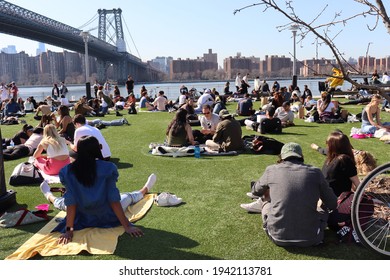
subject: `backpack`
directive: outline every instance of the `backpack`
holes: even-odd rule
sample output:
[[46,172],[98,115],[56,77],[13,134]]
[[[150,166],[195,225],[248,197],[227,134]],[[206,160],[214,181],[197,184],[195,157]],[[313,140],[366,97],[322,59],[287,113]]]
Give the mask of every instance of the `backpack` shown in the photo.
[[245,144],[246,142],[246,146],[252,153],[259,154],[263,154],[276,155],[280,154],[282,148],[284,144],[284,143],[280,142],[273,138],[263,136],[259,135],[253,135],[249,136],[244,136],[243,139]]
[[[351,243],[349,242],[361,243],[353,227],[351,219],[351,209],[354,196],[354,192],[348,191],[340,194],[337,201],[338,206],[336,210],[331,213],[328,220],[328,224],[329,228],[335,230],[338,238],[340,242]],[[374,205],[373,201],[371,197],[367,195],[363,195],[360,203],[359,210],[359,222],[363,229],[365,224],[367,223],[374,212]]]

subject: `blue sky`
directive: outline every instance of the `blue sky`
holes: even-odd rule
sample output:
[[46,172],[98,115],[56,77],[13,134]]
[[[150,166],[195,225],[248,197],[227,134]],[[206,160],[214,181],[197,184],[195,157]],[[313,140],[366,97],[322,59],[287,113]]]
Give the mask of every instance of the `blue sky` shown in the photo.
[[[258,2],[245,0],[228,1],[224,0],[195,0],[191,1],[179,0],[144,0],[140,1],[128,0],[87,0],[81,1],[69,0],[65,1],[53,0],[9,0],[9,2],[72,26],[78,28],[84,24],[96,14],[98,9],[105,9],[122,8],[124,35],[128,44],[127,50],[145,61],[160,56],[171,56],[175,59],[180,58],[195,58],[207,52],[210,47],[217,54],[220,65],[224,57],[234,56],[239,52],[244,56],[255,56],[264,59],[265,55],[281,55],[290,56],[293,51],[292,33],[287,30],[279,32],[275,26],[288,24],[288,19],[270,9],[264,12],[264,8],[259,6],[244,10],[234,15],[233,10]],[[380,21],[376,31],[372,32],[368,31],[366,25],[374,26],[375,19],[359,19],[348,23],[345,27],[337,26],[332,29],[332,34],[336,35],[339,31],[344,30],[336,37],[336,43],[339,49],[345,53],[346,58],[364,56],[370,42],[369,54],[378,57],[384,57],[390,55],[390,37]],[[366,9],[362,5],[350,0],[318,0],[314,1],[304,0],[294,0],[297,13],[310,22],[329,3],[326,13],[317,22],[329,21],[337,11],[347,16]],[[18,52],[23,50],[34,56],[39,43],[3,34],[0,34],[0,49],[9,45],[16,45]],[[308,37],[305,41],[297,45],[297,58],[301,60],[316,57],[316,46],[314,37]],[[318,57],[332,58],[332,54],[326,46],[318,46]],[[98,24],[97,19],[83,30],[96,28]],[[47,45],[47,48],[56,51],[62,50]],[[284,7],[285,0],[275,0]],[[390,12],[390,4],[387,4],[388,12]],[[92,34],[97,35],[97,31],[93,30]]]

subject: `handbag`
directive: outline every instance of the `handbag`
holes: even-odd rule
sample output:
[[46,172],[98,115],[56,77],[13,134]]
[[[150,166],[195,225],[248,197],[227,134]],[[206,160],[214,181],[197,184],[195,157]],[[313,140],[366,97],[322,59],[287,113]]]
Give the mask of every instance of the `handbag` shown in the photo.
[[9,184],[13,186],[27,185],[31,185],[38,184],[42,183],[44,179],[39,171],[37,167],[36,167],[31,163],[27,162],[23,162],[23,163],[18,164],[14,169],[9,180]]

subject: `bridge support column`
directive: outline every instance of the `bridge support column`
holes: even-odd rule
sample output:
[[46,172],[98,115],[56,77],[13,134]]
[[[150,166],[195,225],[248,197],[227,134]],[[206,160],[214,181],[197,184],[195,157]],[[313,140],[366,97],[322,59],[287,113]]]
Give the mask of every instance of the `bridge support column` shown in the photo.
[[97,78],[100,83],[104,83],[106,80],[107,79],[106,74],[106,66],[105,68],[106,63],[105,61],[98,59],[96,60],[97,72]]
[[124,84],[127,79],[127,76],[132,74],[129,72],[127,72],[127,62],[123,59],[124,60],[120,59],[122,60],[117,60],[114,64],[114,74],[115,78],[119,84]]

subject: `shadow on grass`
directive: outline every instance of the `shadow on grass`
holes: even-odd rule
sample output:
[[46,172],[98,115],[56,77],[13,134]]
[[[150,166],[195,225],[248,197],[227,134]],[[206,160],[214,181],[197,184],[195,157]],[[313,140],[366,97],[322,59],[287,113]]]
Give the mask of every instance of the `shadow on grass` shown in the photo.
[[309,135],[305,133],[297,133],[289,132],[285,132],[285,130],[282,130],[284,131],[280,134],[278,135]]
[[346,243],[340,243],[335,235],[336,234],[328,229],[325,233],[325,242],[322,244],[315,247],[309,247],[305,248],[297,247],[285,247],[285,250],[293,254],[298,254],[310,256],[316,258],[322,258],[338,260],[360,260],[364,259],[369,260],[374,260],[389,259],[385,256],[368,249],[361,244],[358,244],[354,242]]
[[114,163],[117,167],[118,169],[122,169],[131,168],[133,167],[133,164],[124,162],[120,162],[120,159],[118,158],[111,158],[110,161]]
[[141,238],[132,238],[125,234],[119,237],[117,248],[114,254],[119,257],[127,259],[148,260],[214,260],[218,258],[186,251],[189,249],[199,246],[199,243],[189,238],[179,234],[156,229],[146,228],[142,228],[145,235]]
[[[199,243],[182,235],[161,230],[140,227],[143,231],[145,235],[140,238],[133,238],[126,234],[121,235],[118,239],[118,243],[115,251],[113,255],[123,259],[134,260],[217,260],[218,258],[186,251],[199,245]],[[79,259],[89,259],[97,257],[88,253],[87,251],[82,251],[81,253],[75,256],[65,256],[68,257],[73,257]],[[35,260],[46,259],[38,254],[30,259]],[[60,258],[63,256],[57,256],[54,258]]]
[[319,125],[305,125],[297,124],[293,127],[305,127],[310,128],[319,127]]

